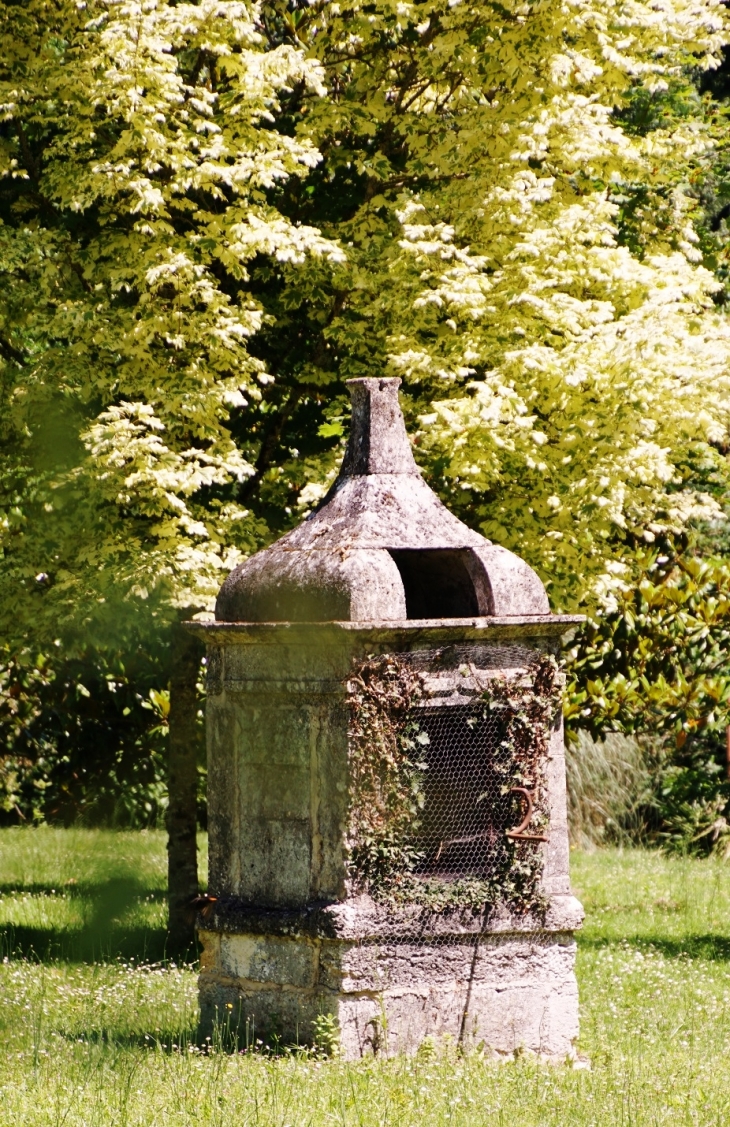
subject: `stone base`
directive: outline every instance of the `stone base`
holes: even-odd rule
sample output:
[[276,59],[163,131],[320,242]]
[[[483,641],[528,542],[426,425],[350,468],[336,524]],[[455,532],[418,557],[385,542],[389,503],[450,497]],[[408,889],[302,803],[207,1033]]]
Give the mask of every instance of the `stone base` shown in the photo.
[[576,946],[571,932],[411,938],[355,941],[317,937],[223,933],[202,929],[199,933],[204,949],[200,979],[201,1024],[204,1035],[212,1033],[216,1023],[236,1033],[241,1043],[309,1044],[326,1041],[323,1030],[336,1031],[344,1058],[353,1059],[369,1054],[414,1053],[426,1039],[446,1039],[502,1057],[525,1051],[553,1061],[574,1057],[574,1043],[578,1033],[578,998],[574,967]]

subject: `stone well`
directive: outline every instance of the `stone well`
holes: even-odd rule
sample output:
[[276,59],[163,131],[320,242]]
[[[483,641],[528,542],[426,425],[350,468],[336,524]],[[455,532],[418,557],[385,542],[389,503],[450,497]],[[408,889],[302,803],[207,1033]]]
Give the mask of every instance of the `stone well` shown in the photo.
[[346,1057],[414,1050],[428,1037],[480,1046],[498,1056],[526,1050],[554,1060],[571,1056],[579,1027],[574,935],[583,911],[570,892],[562,726],[554,658],[562,635],[578,619],[551,614],[542,582],[521,559],[469,529],[445,508],[423,480],[412,455],[398,403],[398,379],[352,380],[352,431],[339,477],[321,506],[299,527],[234,570],[219,591],[215,623],[190,625],[207,639],[208,655],[209,903],[197,920],[203,951],[199,994],[204,1029],[219,1021],[235,1027],[242,1039],[304,1043],[335,1034]]

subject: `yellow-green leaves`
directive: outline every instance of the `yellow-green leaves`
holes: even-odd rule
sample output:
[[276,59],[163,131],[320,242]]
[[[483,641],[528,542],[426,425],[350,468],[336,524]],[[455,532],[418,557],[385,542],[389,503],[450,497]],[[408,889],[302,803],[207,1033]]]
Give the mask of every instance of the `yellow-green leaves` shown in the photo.
[[[718,510],[685,472],[686,450],[702,447],[707,465],[726,472],[711,445],[725,444],[730,424],[730,335],[727,318],[712,305],[718,282],[701,264],[688,179],[712,146],[698,116],[646,131],[628,131],[619,112],[640,85],[658,100],[686,66],[715,66],[729,31],[722,5],[715,2],[552,2],[504,5],[376,2],[310,5],[305,38],[311,55],[321,60],[331,93],[299,118],[299,133],[318,144],[331,185],[359,178],[359,203],[323,229],[348,249],[340,286],[348,291],[344,310],[328,327],[344,374],[360,374],[369,352],[380,367],[404,378],[413,414],[421,413],[420,453],[448,502],[491,537],[527,557],[548,583],[556,606],[605,600],[631,569],[627,538],[645,540]],[[632,243],[623,226],[623,203],[640,185],[648,204],[636,217]]]
[[[316,501],[331,478],[343,425],[342,378],[383,372],[403,376],[406,407],[424,465],[445,499],[485,532],[525,556],[547,578],[556,605],[609,599],[631,573],[630,539],[648,539],[716,510],[687,470],[687,453],[711,475],[726,472],[714,448],[727,441],[730,341],[725,315],[712,306],[716,282],[700,261],[688,180],[711,146],[698,115],[627,130],[624,111],[638,90],[652,104],[687,67],[715,66],[728,33],[723,6],[715,0],[536,0],[532,3],[289,0],[168,2],[161,0],[0,3],[0,351],[4,384],[3,539],[12,583],[38,604],[37,573],[49,574],[42,605],[71,615],[72,595],[90,605],[112,587],[187,606],[209,606],[224,568]],[[48,418],[63,404],[74,455],[39,457]]]
[[[6,497],[15,486],[10,463],[22,478],[41,415],[62,401],[75,404],[69,422],[82,444],[72,471],[52,464],[40,494],[68,502],[45,513],[26,488],[22,504],[31,518],[23,535],[4,539],[13,583],[27,587],[26,572],[64,573],[64,595],[55,613],[71,615],[72,597],[103,602],[106,585],[149,596],[162,589],[168,603],[209,606],[224,573],[260,532],[235,495],[252,468],[231,435],[230,416],[259,401],[266,368],[249,347],[266,314],[247,286],[248,264],[258,257],[299,265],[309,256],[340,263],[343,251],[315,228],[285,219],[266,194],[290,176],[306,176],[321,158],[311,142],[275,128],[280,94],[297,87],[316,99],[324,90],[320,65],[289,44],[270,48],[262,36],[260,5],[228,0],[173,4],[162,0],[74,0],[52,5],[32,0],[27,5],[1,4],[0,101],[4,123],[0,147],[1,338],[6,395],[14,405],[6,425]],[[62,588],[53,581],[43,606],[50,606]]]

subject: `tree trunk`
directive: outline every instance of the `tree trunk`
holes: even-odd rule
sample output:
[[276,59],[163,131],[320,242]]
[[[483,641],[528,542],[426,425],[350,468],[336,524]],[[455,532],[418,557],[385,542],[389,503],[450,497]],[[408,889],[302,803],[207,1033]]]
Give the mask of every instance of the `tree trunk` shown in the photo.
[[168,835],[168,872],[169,940],[173,951],[191,949],[194,942],[194,913],[190,903],[198,894],[197,848],[196,841],[197,819],[197,758],[199,734],[197,722],[198,700],[196,686],[200,665],[201,651],[199,641],[177,624],[173,629],[171,663],[168,750],[168,806],[166,822]]

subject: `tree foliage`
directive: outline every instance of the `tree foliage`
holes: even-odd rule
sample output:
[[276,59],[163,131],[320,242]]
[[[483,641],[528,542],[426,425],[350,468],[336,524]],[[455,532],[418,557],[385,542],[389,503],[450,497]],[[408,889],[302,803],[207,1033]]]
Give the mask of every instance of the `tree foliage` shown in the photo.
[[730,671],[726,662],[730,636],[730,570],[726,560],[698,555],[665,542],[663,550],[641,553],[642,576],[639,582],[616,594],[613,607],[582,631],[572,654],[571,670],[573,678],[566,705],[566,719],[599,735],[605,728],[634,732],[650,730],[659,735],[667,735],[678,748],[702,733],[720,733],[724,736],[730,699]]
[[167,806],[165,759],[169,693],[159,688],[163,666],[160,655],[132,649],[125,655],[87,649],[67,658],[57,647],[55,653],[34,652],[31,647],[4,652],[0,673],[0,724],[3,736],[3,753],[0,759],[0,823],[14,824],[46,819],[65,824],[76,822],[140,828],[159,825]]
[[286,136],[271,126],[279,89],[290,84],[321,91],[321,71],[290,46],[266,51],[250,5],[229,0],[184,4],[116,2],[37,3],[2,5],[2,144],[0,149],[4,383],[6,580],[33,611],[35,584],[46,587],[42,604],[59,619],[82,614],[115,591],[142,599],[156,591],[161,605],[201,606],[209,603],[223,572],[253,543],[253,533],[235,493],[252,469],[230,433],[230,414],[261,398],[261,381],[268,378],[247,344],[262,323],[262,310],[248,294],[247,264],[259,254],[300,262],[306,255],[340,257],[342,253],[312,230],[286,221],[266,199],[276,181],[305,174],[320,158],[310,143]]
[[[0,436],[0,615],[13,669],[30,635],[33,654],[117,654],[144,650],[179,615],[210,609],[222,576],[236,561],[300,519],[325,491],[338,464],[347,423],[343,379],[360,375],[399,374],[419,460],[435,489],[469,523],[523,556],[544,576],[555,608],[618,608],[642,567],[638,546],[680,537],[694,521],[719,521],[727,474],[730,338],[724,292],[722,120],[693,78],[713,74],[730,35],[720,0],[413,0],[190,0],[7,0],[0,4]],[[152,661],[162,687],[166,657]]]
[[[382,3],[270,7],[270,40],[302,43],[322,64],[330,95],[317,101],[303,96],[289,105],[299,135],[311,138],[324,157],[307,184],[284,184],[282,208],[338,238],[347,256],[322,296],[298,282],[303,299],[293,307],[292,286],[281,273],[272,311],[299,326],[307,315],[313,351],[283,352],[291,338],[279,335],[265,355],[273,372],[334,387],[334,376],[380,371],[403,376],[414,416],[420,413],[422,462],[445,499],[489,536],[523,554],[543,574],[559,607],[597,598],[629,567],[633,541],[716,512],[704,480],[726,469],[716,450],[727,432],[727,321],[712,305],[720,283],[700,262],[691,180],[713,145],[698,102],[692,115],[660,114],[688,67],[713,66],[726,33],[719,4],[533,4]],[[636,104],[643,98],[652,108],[649,125],[637,121]],[[634,204],[642,188],[645,207]]]
[[[33,0],[2,5],[2,240],[6,574],[31,613],[73,616],[117,592],[195,607],[209,606],[221,573],[319,496],[338,457],[343,378],[375,371],[402,375],[426,470],[442,493],[488,535],[520,551],[543,573],[561,607],[600,593],[627,564],[623,533],[650,537],[715,509],[702,484],[709,472],[724,473],[730,334],[711,297],[720,284],[699,260],[690,179],[713,143],[700,115],[657,114],[685,68],[714,66],[726,37],[724,10],[715,0],[645,3],[539,0],[535,3],[269,2],[129,0]],[[635,105],[654,106],[650,129],[637,127]],[[640,185],[657,206],[629,207]]]

